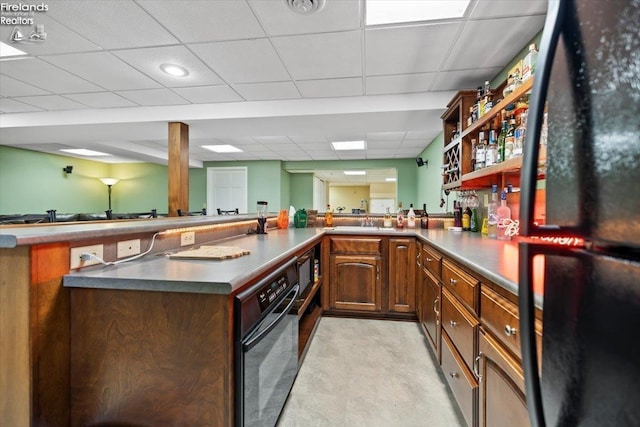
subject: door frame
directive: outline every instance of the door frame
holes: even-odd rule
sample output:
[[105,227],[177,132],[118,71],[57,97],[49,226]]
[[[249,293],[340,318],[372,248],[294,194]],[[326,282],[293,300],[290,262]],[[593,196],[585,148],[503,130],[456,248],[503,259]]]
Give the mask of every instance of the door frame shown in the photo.
[[245,206],[238,206],[239,213],[248,213],[248,167],[244,166],[234,166],[232,167],[207,167],[207,173],[206,190],[207,200],[206,198],[207,211],[210,215],[214,215],[218,214],[213,205],[215,198],[215,186],[213,184],[215,172],[226,171],[243,171],[242,185],[245,195],[243,202]]

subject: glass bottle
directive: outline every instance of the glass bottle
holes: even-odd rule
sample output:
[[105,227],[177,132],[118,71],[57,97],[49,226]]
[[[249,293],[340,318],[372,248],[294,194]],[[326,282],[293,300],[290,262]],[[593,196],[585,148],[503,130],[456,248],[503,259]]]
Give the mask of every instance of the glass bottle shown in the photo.
[[528,114],[527,109],[521,113],[520,118],[520,125],[515,129],[514,134],[514,146],[513,153],[514,157],[523,155],[523,148],[525,139],[527,120]]
[[497,239],[497,220],[498,222],[497,213],[498,206],[497,193],[497,186],[495,183],[492,187],[491,201],[488,206],[488,237],[493,239]]
[[509,122],[509,124],[505,138],[505,146],[504,155],[505,155],[504,159],[507,160],[513,158],[513,153],[515,142],[515,119],[512,118]]
[[485,166],[487,167],[492,166],[498,162],[496,161],[497,155],[497,141],[494,129],[489,129],[489,138],[487,147],[486,151]]
[[416,216],[415,212],[413,208],[413,204],[410,204],[410,208],[407,214],[407,227],[410,228],[415,228],[416,224]]
[[476,163],[477,169],[481,169],[485,167],[486,163],[486,146],[484,132],[479,132],[479,141],[478,146],[476,152]]
[[501,194],[501,204],[497,210],[497,240],[510,240],[511,236],[506,233],[507,227],[510,222],[511,216],[511,209],[507,205],[506,196],[508,192],[504,191]]
[[471,141],[471,148],[472,146],[471,155],[471,170],[474,171],[478,169],[477,160],[477,141],[474,137]]
[[480,220],[478,216],[477,208],[479,207],[479,200],[475,190],[473,190],[470,195],[468,201],[468,205],[471,210],[472,214],[471,213],[470,231],[475,232],[480,231]]
[[429,227],[429,217],[426,208],[426,203],[424,203],[423,206],[423,211],[420,220],[421,229],[428,229]]
[[529,51],[523,60],[522,71],[522,80],[524,81],[533,76],[535,71],[535,67],[537,60],[538,52],[535,44],[531,44],[529,47]]
[[498,139],[498,148],[496,160],[497,163],[502,163],[505,159],[505,142],[507,131],[507,120],[502,120],[501,126],[501,130]]
[[325,213],[325,226],[328,227],[332,227],[333,225],[333,212],[330,207],[330,204],[327,204],[326,210]]
[[402,208],[402,202],[399,202],[399,206],[397,214],[396,223],[397,228],[403,228],[404,226],[404,212]]
[[454,218],[454,227],[462,228],[462,213],[461,209],[460,204],[458,201],[454,200],[454,212],[453,210]]
[[470,208],[468,207],[470,206],[466,206],[463,211],[462,216],[462,227],[463,231],[470,231],[471,229],[471,217],[472,213]]
[[386,207],[386,212],[384,216],[383,225],[384,228],[391,228],[392,226],[392,217],[390,211],[390,207]]

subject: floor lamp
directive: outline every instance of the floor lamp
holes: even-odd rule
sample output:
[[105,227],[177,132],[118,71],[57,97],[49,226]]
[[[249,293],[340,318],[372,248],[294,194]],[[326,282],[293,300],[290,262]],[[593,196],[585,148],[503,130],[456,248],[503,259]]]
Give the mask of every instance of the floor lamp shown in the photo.
[[112,186],[116,184],[119,180],[115,178],[100,178],[100,179],[108,188],[108,210],[111,211],[112,209],[111,200],[111,196]]

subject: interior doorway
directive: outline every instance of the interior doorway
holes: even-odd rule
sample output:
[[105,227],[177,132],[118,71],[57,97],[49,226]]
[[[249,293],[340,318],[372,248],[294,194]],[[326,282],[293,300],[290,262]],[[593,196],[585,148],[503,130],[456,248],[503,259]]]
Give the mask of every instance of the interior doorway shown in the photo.
[[214,215],[218,214],[218,209],[229,212],[237,209],[239,213],[248,213],[247,198],[247,167],[209,167],[207,170],[207,212]]

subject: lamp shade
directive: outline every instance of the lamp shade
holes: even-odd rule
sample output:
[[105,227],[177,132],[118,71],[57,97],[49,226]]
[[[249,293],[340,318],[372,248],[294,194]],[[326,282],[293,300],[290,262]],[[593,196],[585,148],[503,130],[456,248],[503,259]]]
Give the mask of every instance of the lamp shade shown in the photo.
[[120,179],[112,178],[100,178],[100,179],[105,185],[110,186],[115,185],[119,180]]

